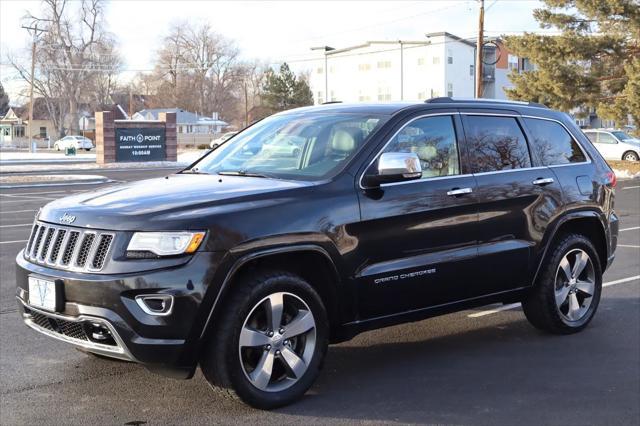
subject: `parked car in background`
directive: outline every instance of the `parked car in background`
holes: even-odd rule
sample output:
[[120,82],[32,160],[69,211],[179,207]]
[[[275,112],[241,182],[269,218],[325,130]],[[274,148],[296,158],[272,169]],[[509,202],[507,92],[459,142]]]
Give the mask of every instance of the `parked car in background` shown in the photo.
[[640,161],[640,140],[632,137],[623,131],[607,129],[591,129],[583,131],[606,160],[617,160]]
[[222,134],[219,138],[213,139],[210,143],[210,148],[214,149],[218,147],[235,135],[239,132],[236,131],[231,131],[233,132],[229,132]]
[[271,143],[266,143],[262,146],[263,151],[274,157],[280,156],[289,157],[297,157],[299,156],[306,141],[303,137],[287,135],[276,135]]
[[68,148],[74,148],[77,150],[83,149],[89,152],[94,146],[91,140],[83,136],[74,136],[70,135],[58,140],[54,144],[54,148],[58,151],[64,150]]

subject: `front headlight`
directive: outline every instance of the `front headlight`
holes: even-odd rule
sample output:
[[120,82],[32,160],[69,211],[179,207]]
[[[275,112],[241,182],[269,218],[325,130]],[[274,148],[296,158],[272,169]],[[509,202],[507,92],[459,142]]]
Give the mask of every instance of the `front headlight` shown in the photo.
[[127,249],[128,255],[132,252],[150,252],[160,256],[166,256],[193,253],[197,250],[204,238],[206,232],[136,232],[133,236],[128,245]]

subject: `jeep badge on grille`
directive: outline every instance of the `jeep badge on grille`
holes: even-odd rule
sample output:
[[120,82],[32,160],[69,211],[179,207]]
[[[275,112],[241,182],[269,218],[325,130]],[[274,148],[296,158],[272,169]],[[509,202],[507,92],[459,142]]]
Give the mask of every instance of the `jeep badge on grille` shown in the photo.
[[76,216],[72,215],[67,214],[69,213],[64,213],[59,219],[60,222],[63,223],[69,224],[73,223],[76,219]]

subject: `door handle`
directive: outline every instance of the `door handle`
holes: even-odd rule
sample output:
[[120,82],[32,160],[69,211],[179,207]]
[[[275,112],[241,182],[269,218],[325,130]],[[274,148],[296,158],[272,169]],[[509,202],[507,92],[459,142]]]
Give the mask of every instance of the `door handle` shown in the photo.
[[534,185],[539,185],[541,186],[549,184],[554,183],[554,179],[552,178],[538,178],[531,183]]
[[457,189],[453,189],[447,192],[447,195],[450,196],[455,196],[467,194],[472,193],[472,189],[470,188],[461,188]]

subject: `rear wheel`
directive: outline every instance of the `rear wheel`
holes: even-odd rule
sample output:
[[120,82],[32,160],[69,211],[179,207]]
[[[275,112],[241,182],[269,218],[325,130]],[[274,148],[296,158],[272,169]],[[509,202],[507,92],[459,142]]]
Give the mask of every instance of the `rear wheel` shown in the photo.
[[627,153],[626,151],[622,158],[623,160],[632,161],[639,161],[640,159],[637,153],[636,153],[632,151],[628,151]]
[[591,241],[581,235],[570,234],[562,237],[558,242],[550,255],[546,259],[535,287],[527,298],[522,302],[524,312],[528,320],[537,328],[556,334],[568,334],[580,331],[586,327],[595,314],[599,303],[602,286],[602,273],[598,255]]
[[266,272],[242,280],[235,294],[230,297],[208,343],[201,360],[201,368],[206,378],[215,390],[221,390],[223,394],[238,397],[251,406],[263,409],[269,409],[289,404],[304,395],[319,373],[328,344],[328,323],[325,309],[319,296],[311,286],[301,278],[287,272]]

